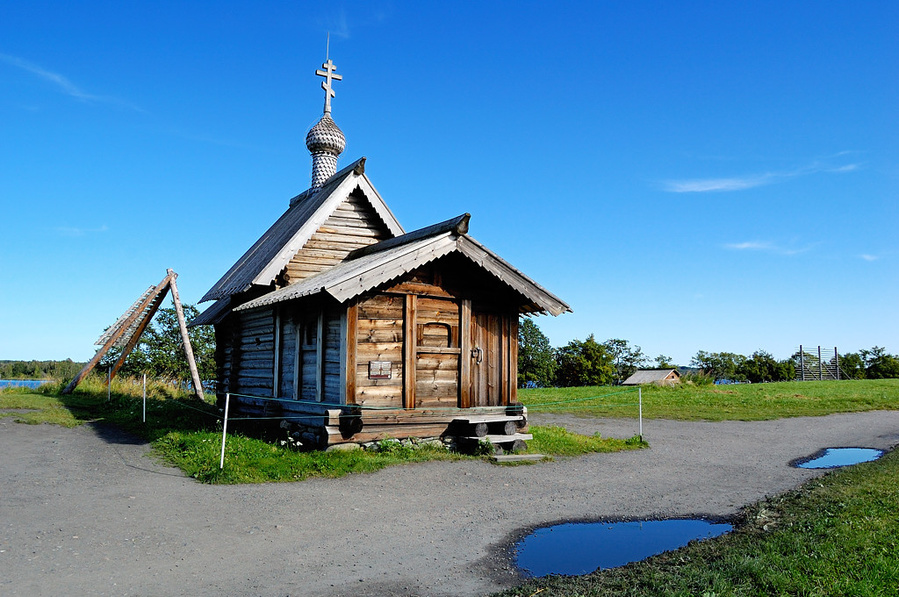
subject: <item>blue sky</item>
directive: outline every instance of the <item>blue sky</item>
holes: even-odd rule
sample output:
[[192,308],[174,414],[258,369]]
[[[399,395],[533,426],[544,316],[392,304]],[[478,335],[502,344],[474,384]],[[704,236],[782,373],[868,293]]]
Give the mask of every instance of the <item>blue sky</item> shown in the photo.
[[333,116],[349,140],[340,164],[367,155],[367,173],[407,231],[471,211],[470,234],[569,303],[575,314],[536,320],[555,346],[576,338],[625,338],[652,357],[662,353],[685,365],[698,350],[750,353],[761,347],[784,359],[800,344],[834,346],[848,352],[877,345],[899,353],[899,234],[899,76],[899,4],[891,2],[481,2],[475,3],[335,2],[29,2],[4,2],[0,16],[0,359],[88,359],[98,336],[147,288],[175,268],[182,300],[195,303],[309,183],[311,164],[303,139],[322,112],[323,95],[313,71],[324,61],[326,34],[331,31],[330,55],[344,79],[334,85]]

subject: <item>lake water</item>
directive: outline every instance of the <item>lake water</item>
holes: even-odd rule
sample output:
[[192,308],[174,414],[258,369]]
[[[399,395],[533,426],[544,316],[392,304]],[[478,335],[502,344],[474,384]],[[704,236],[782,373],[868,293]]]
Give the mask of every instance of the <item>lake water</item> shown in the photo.
[[49,382],[46,380],[4,380],[0,379],[0,389],[7,387],[19,387],[36,388],[41,385]]
[[875,460],[883,456],[884,451],[870,448],[828,448],[809,458],[799,462],[795,463],[795,467],[810,469],[823,469],[836,468]]
[[530,576],[540,577],[551,574],[572,575],[583,575],[600,568],[604,569],[616,567],[684,546],[692,540],[716,537],[732,530],[732,525],[724,523],[715,523],[699,519],[683,519],[679,520],[660,520],[608,523],[567,523],[538,529],[516,544],[516,566]]

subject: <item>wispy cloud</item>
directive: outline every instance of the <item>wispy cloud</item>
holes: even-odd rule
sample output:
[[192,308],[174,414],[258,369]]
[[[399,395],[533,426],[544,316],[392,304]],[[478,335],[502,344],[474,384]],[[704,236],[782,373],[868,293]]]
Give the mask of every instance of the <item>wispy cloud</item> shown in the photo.
[[[827,160],[813,162],[808,165],[790,170],[775,171],[749,175],[721,178],[709,178],[663,181],[663,189],[668,192],[682,193],[725,192],[743,190],[787,181],[798,177],[821,173],[832,173],[839,174],[851,172],[857,170],[862,164],[854,163],[835,166],[827,163]],[[831,158],[842,156],[851,152],[841,152]]]
[[771,173],[759,176],[709,179],[702,179],[675,181],[666,181],[663,186],[667,192],[681,193],[725,191],[731,191],[742,190],[764,185],[770,183]]
[[47,70],[36,64],[18,57],[0,53],[0,61],[4,62],[28,72],[53,85],[62,93],[83,102],[112,104],[128,108],[136,111],[143,112],[141,108],[117,98],[92,94],[85,91],[66,77],[58,73]]
[[869,261],[869,262],[878,260],[879,258],[878,256],[869,254],[863,254],[859,256],[862,260]]
[[804,253],[812,249],[815,245],[811,245],[797,248],[785,247],[769,241],[748,241],[744,242],[723,244],[724,249],[736,251],[756,251],[784,255],[794,255]]
[[53,230],[62,236],[73,237],[81,237],[90,234],[102,233],[108,231],[108,228],[105,224],[97,228],[89,228],[67,227],[63,226],[54,228]]

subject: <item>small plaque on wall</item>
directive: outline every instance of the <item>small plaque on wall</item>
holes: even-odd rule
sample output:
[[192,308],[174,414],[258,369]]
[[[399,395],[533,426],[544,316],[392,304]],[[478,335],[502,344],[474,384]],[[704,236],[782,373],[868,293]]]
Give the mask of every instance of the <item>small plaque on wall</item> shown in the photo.
[[392,361],[369,361],[369,372],[368,379],[391,379],[391,369]]

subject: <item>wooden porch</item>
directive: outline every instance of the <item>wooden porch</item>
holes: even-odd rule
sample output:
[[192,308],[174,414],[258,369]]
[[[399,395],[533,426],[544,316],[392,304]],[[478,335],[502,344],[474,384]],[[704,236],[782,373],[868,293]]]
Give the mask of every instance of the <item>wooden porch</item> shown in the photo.
[[492,407],[417,409],[364,408],[357,405],[345,405],[265,398],[242,395],[230,395],[230,408],[232,413],[239,413],[233,420],[238,421],[242,419],[279,423],[284,428],[295,429],[303,442],[321,448],[344,443],[362,443],[391,438],[395,439],[441,437],[453,436],[462,441],[476,442],[482,439],[501,445],[529,439],[526,407],[519,405]]

